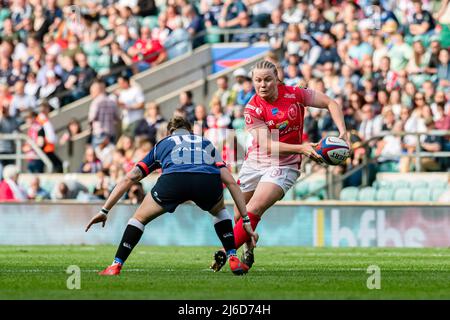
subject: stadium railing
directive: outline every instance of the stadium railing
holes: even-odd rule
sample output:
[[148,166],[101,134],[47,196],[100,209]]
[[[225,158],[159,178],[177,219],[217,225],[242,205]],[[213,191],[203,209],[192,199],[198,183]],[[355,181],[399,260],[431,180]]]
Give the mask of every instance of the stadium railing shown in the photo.
[[[47,172],[53,172],[53,164],[49,158],[42,150],[31,138],[24,134],[18,133],[13,133],[11,134],[0,134],[0,140],[9,141],[13,141],[15,144],[15,153],[9,154],[0,154],[0,160],[14,160],[16,165],[19,169],[19,171],[23,172],[23,161],[28,160],[33,160],[38,159],[42,160],[45,166]],[[28,153],[24,153],[22,148],[25,143],[30,146],[34,153],[32,154]]]
[[[333,172],[333,167],[328,167],[326,173],[326,180],[324,184],[319,186],[315,189],[302,195],[301,200],[320,195],[325,198],[330,199],[338,199],[341,188],[344,181],[345,180],[353,175],[362,171],[361,186],[364,187],[369,185],[370,177],[370,166],[378,164],[379,156],[372,156],[370,151],[371,147],[370,144],[380,140],[387,136],[395,136],[399,137],[410,136],[416,136],[416,147],[413,153],[408,153],[390,154],[390,157],[399,157],[397,158],[407,157],[415,159],[415,172],[421,172],[421,158],[450,158],[450,151],[430,152],[423,151],[421,144],[420,137],[429,135],[436,136],[450,136],[450,131],[440,130],[432,130],[425,132],[417,132],[413,133],[409,132],[384,132],[360,143],[353,145],[353,149],[358,148],[364,148],[365,150],[363,159],[361,164],[341,175],[335,175]],[[307,175],[297,181],[297,185],[310,176]]]

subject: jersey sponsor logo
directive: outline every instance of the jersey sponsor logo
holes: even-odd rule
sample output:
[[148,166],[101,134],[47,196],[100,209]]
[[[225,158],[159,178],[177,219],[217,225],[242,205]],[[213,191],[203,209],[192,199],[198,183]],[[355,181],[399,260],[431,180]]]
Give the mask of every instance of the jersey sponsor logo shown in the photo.
[[253,122],[252,117],[248,114],[244,114],[245,122],[247,124],[252,124]]
[[274,121],[272,120],[267,121],[265,122],[267,126],[273,126],[274,125]]
[[280,130],[280,131],[286,129],[287,125],[288,127],[289,121],[287,120],[284,121],[276,124],[276,128]]
[[279,109],[277,108],[272,108],[271,111],[272,115],[276,115],[279,111]]
[[294,120],[297,118],[297,108],[295,104],[294,104],[290,106],[288,110],[288,118],[293,121]]
[[284,98],[291,99],[296,99],[296,97],[294,93],[290,94],[291,93],[286,93],[284,96]]

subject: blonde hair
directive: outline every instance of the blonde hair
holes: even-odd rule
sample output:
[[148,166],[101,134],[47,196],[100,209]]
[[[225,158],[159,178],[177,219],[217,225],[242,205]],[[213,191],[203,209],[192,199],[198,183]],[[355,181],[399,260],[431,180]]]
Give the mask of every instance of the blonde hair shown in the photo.
[[262,60],[260,61],[254,65],[251,71],[252,77],[254,72],[254,71],[258,69],[266,69],[271,70],[274,74],[278,82],[282,82],[279,77],[278,72],[277,66],[273,63],[267,60]]

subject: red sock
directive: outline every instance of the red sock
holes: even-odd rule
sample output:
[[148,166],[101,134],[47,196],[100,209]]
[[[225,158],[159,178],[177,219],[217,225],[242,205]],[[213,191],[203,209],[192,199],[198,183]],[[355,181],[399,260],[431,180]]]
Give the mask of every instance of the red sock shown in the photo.
[[[251,239],[243,227],[243,223],[242,219],[238,219],[240,220],[235,224],[234,229],[234,236],[235,240],[236,248],[237,249],[245,243]],[[248,212],[248,216],[250,219],[251,225],[253,229],[254,230],[255,230],[261,218],[259,216],[252,213]]]

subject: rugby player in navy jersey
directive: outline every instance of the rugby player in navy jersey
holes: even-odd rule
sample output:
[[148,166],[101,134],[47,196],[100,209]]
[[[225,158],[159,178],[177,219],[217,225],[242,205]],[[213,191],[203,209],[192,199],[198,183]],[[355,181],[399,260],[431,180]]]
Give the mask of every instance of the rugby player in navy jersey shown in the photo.
[[190,200],[213,216],[214,228],[226,252],[231,270],[235,275],[242,275],[248,271],[248,267],[237,258],[231,217],[225,208],[223,196],[223,183],[227,186],[234,200],[244,222],[243,226],[255,246],[258,236],[251,227],[243,196],[238,185],[226,167],[219,154],[210,141],[206,139],[191,133],[191,126],[187,121],[181,118],[172,118],[168,124],[169,136],[161,140],[115,187],[99,213],[93,217],[87,226],[86,231],[94,224],[101,222],[104,228],[107,219],[108,213],[129,188],[136,182],[142,179],[155,169],[162,168],[162,173],[153,189],[146,196],[134,215],[129,221],[121,240],[112,265],[108,266],[100,275],[119,275],[123,265],[131,252],[139,241],[144,231],[145,225],[166,212],[174,212],[178,205]]

